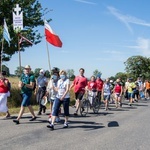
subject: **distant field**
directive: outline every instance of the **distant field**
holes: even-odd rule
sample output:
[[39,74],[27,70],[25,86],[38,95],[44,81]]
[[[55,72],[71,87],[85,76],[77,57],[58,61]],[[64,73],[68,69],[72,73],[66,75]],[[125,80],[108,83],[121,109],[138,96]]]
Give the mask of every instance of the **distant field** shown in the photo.
[[19,78],[17,77],[8,77],[9,80],[11,84],[12,88],[15,88],[13,87],[17,88],[18,86]]

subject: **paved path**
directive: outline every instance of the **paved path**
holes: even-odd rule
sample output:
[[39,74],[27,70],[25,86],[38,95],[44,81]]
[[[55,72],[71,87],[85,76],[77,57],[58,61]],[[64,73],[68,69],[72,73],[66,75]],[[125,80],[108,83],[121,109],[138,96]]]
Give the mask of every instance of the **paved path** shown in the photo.
[[33,122],[29,122],[30,114],[25,114],[21,120],[19,125],[15,125],[12,121],[12,118],[16,117],[15,115],[10,119],[6,120],[0,117],[0,150],[54,150],[149,150],[150,144],[150,101],[141,100],[139,103],[135,103],[132,107],[124,104],[122,109],[116,109],[112,103],[111,108],[113,108],[109,111],[104,111],[104,109],[101,109],[99,114],[93,114],[92,111],[85,117],[78,116],[76,117],[73,116],[74,109],[70,108],[71,115],[69,120],[70,124],[68,129],[63,129],[63,121],[55,126],[55,130],[51,131],[46,127],[48,124],[47,119],[49,115],[43,115],[37,118],[37,120]]

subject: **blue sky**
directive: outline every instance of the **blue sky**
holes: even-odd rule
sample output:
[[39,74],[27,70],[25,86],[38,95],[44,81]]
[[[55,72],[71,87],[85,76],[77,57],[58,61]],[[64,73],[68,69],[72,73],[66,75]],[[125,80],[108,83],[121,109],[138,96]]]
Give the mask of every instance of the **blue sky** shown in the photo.
[[[118,72],[125,72],[125,67],[124,62],[130,57],[135,55],[150,56],[150,16],[149,18],[150,10],[150,1],[146,0],[139,1],[135,0],[103,0],[39,0],[44,8],[46,7],[51,10],[45,17],[47,19],[51,18],[53,22],[50,22],[50,25],[53,30],[60,38],[63,43],[62,48],[58,48],[48,44],[50,56],[50,61],[51,67],[57,67],[61,69],[72,69],[75,71],[75,75],[78,75],[79,68],[83,67],[85,70],[85,76],[90,77],[95,69],[97,69],[102,72],[102,77],[106,78],[110,76],[114,76]],[[49,70],[45,38],[43,36],[42,42],[39,44],[26,49],[26,51],[21,53],[22,66],[24,66],[29,63],[34,71],[35,68],[43,68]],[[16,53],[9,62],[3,63],[10,68],[10,72],[13,74],[19,64],[18,54]],[[44,35],[44,27],[40,27],[38,31]]]

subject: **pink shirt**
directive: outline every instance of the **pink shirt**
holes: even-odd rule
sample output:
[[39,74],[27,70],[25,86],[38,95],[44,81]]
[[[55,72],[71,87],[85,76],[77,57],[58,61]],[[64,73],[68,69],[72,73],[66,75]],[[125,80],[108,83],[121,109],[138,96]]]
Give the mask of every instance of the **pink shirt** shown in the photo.
[[[7,93],[8,91],[8,87],[4,85],[4,81],[2,80],[0,80],[0,93]],[[6,80],[7,80],[7,79],[6,78]]]
[[79,76],[75,77],[75,78],[73,82],[74,86],[74,91],[75,93],[79,92],[83,92],[84,93],[85,92],[85,88],[87,85],[87,78],[83,76]]
[[97,89],[98,91],[102,91],[103,85],[104,84],[103,80],[99,79],[96,80],[97,85]]
[[93,81],[89,81],[88,84],[88,89],[91,90],[96,90],[97,88],[97,83]]
[[120,84],[116,84],[114,88],[114,92],[117,93],[121,93],[121,85]]

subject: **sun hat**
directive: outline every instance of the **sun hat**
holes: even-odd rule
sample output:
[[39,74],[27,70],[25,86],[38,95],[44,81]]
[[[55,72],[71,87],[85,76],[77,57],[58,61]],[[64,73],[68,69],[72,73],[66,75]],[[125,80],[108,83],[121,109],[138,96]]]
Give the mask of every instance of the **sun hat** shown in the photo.
[[63,74],[64,72],[65,76],[67,74],[65,70],[60,70],[59,75]]
[[27,69],[31,69],[30,65],[27,65],[23,68]]
[[110,80],[110,83],[114,82],[112,81],[114,80]]

